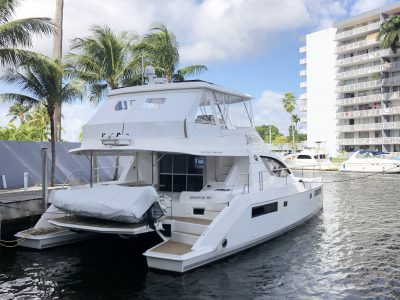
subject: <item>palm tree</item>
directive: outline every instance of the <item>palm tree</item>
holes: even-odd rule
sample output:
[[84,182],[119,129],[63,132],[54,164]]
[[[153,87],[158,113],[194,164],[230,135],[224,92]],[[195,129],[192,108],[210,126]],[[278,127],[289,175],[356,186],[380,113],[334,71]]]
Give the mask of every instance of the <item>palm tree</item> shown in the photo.
[[50,120],[49,115],[48,115],[46,106],[42,103],[32,111],[27,117],[27,124],[34,127],[38,129],[40,133],[40,141],[47,141],[50,134],[49,130]]
[[286,112],[290,114],[290,118],[292,131],[292,140],[293,146],[295,149],[295,141],[294,128],[294,124],[296,119],[294,117],[295,115],[297,119],[297,117],[294,113],[296,106],[296,99],[293,93],[292,92],[288,92],[284,94],[284,98],[282,99],[284,110],[285,108]]
[[[141,80],[141,57],[134,52],[134,43],[139,38],[135,35],[128,32],[123,32],[116,34],[107,26],[102,27],[94,25],[91,29],[92,34],[90,37],[74,39],[71,50],[78,50],[78,53],[72,53],[67,56],[74,71],[77,76],[87,83],[89,91],[89,100],[97,105],[105,96],[108,89],[115,89],[120,87],[140,84]],[[119,157],[117,155],[113,180],[117,180],[119,169]]]
[[48,18],[28,18],[11,20],[15,14],[16,7],[20,4],[21,0],[0,0],[0,65],[3,66],[17,65],[24,58],[28,56],[35,56],[35,53],[27,50],[18,49],[19,46],[23,48],[32,46],[32,35],[41,36],[51,34],[53,27],[51,20]]
[[146,35],[141,42],[136,48],[143,53],[148,63],[154,66],[159,76],[165,76],[168,82],[175,80],[178,81],[182,81],[187,76],[199,75],[208,70],[207,67],[203,65],[193,65],[177,70],[179,63],[180,56],[178,51],[179,47],[175,34],[169,31],[165,25],[161,24],[151,28],[152,32]]
[[25,124],[26,120],[26,115],[30,110],[32,106],[28,104],[19,103],[15,103],[9,107],[8,116],[12,116],[12,118],[9,122],[13,122],[18,119],[19,120],[21,124]]
[[120,87],[139,84],[141,80],[141,68],[140,63],[141,59],[139,55],[133,55],[133,43],[137,40],[137,36],[127,32],[123,32],[116,34],[107,26],[102,27],[95,25],[90,29],[92,35],[88,37],[74,39],[72,43],[71,50],[77,50],[77,53],[71,53],[67,55],[72,69],[77,76],[86,82],[89,90],[89,100],[97,105],[106,95],[108,88],[112,90]]
[[[53,34],[53,59],[56,60],[61,61],[62,54],[63,26],[63,12],[64,0],[56,0],[56,6],[54,22],[55,24],[55,30]],[[56,101],[57,104],[55,110],[55,115],[54,117],[55,121],[56,135],[58,141],[61,141],[61,134],[62,130],[61,123],[61,101]],[[62,84],[62,82],[59,82],[60,87]]]
[[380,27],[380,31],[378,37],[381,41],[381,43],[380,47],[384,49],[390,48],[394,53],[396,53],[398,49],[399,47],[400,49],[400,15],[393,15],[393,16],[389,18],[382,23]]
[[[36,106],[41,104],[45,106],[50,122],[51,148],[51,155],[52,159],[51,170],[51,185],[54,186],[55,172],[55,164],[56,160],[55,149],[56,133],[54,123],[54,111],[56,106],[56,102],[60,99],[57,95],[61,95],[61,101],[66,102],[71,102],[82,97],[83,84],[77,80],[69,80],[63,67],[59,62],[55,62],[47,57],[36,57],[35,59],[31,58],[21,61],[18,69],[14,70],[9,70],[2,78],[6,83],[18,85],[21,90],[24,94],[16,93],[7,93],[1,94],[3,100],[19,103],[27,103]],[[63,81],[63,86],[59,86],[59,81]]]

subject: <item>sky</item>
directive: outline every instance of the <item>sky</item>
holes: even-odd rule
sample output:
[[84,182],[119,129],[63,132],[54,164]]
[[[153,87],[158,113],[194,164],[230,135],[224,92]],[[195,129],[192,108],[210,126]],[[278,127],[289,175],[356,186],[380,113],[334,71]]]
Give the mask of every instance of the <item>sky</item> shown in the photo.
[[[301,57],[299,49],[303,44],[300,37],[312,32],[332,26],[333,22],[396,2],[392,0],[214,0],[118,0],[109,1],[88,0],[64,0],[64,27],[63,52],[68,54],[70,42],[73,38],[89,36],[90,25],[107,25],[116,31],[129,30],[142,36],[149,32],[150,28],[159,22],[165,24],[169,30],[175,33],[180,46],[180,67],[195,64],[205,64],[209,70],[198,78],[250,94],[254,97],[253,106],[256,124],[272,124],[278,127],[281,132],[287,134],[289,123],[289,116],[283,109],[281,100],[285,92],[292,92],[297,96],[304,91],[299,88],[301,67],[298,62]],[[63,116],[64,140],[77,141],[82,127],[95,112],[96,107],[85,101],[63,106]],[[17,11],[17,18],[34,17],[53,17],[55,12],[55,0],[23,0]],[[52,38],[36,39],[33,49],[51,56]],[[7,116],[8,104],[0,104],[0,126],[5,126],[11,117]],[[14,91],[10,87],[0,84],[0,92]]]

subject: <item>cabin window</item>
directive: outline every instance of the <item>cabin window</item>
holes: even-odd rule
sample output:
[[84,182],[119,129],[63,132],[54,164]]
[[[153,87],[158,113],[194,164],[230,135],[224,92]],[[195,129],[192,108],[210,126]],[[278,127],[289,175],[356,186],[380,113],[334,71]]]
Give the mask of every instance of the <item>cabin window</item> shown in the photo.
[[118,101],[115,106],[114,109],[116,111],[127,110],[128,108],[128,102],[126,101]]
[[312,159],[312,157],[308,155],[299,155],[298,154],[297,159]]
[[213,110],[211,106],[211,102],[209,97],[204,97],[201,101],[196,114],[195,123],[206,124],[214,124],[215,126],[216,122],[214,116]]
[[145,101],[144,105],[143,103],[143,108],[156,109],[160,109],[163,104],[165,103],[166,99],[167,98],[147,98]]
[[271,157],[261,156],[261,159],[268,171],[269,171],[270,175],[280,177],[285,177],[292,173],[291,172],[285,164],[276,159]]
[[274,212],[276,212],[278,209],[278,202],[269,203],[269,204],[253,207],[252,208],[252,218],[258,217],[260,216]]
[[160,191],[174,192],[191,191],[200,191],[203,187],[203,169],[205,162],[203,157],[181,154],[165,154],[160,156],[159,167],[159,175]]
[[315,189],[314,196],[315,197],[321,194],[322,191],[321,188],[318,188],[316,191]]

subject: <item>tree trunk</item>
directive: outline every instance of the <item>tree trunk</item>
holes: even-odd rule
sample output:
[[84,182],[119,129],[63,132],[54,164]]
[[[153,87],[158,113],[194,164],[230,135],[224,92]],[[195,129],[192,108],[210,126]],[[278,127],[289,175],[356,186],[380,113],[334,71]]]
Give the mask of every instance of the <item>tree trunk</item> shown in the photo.
[[[54,21],[55,25],[55,30],[53,36],[53,59],[56,60],[61,61],[62,55],[62,46],[63,30],[62,26],[63,20],[63,12],[64,0],[56,0],[56,8]],[[54,117],[55,123],[56,137],[57,141],[61,141],[61,116],[62,118],[61,109],[61,96],[62,82],[60,78],[59,85],[59,90],[60,92],[58,96],[59,98],[55,103],[55,108]]]
[[295,153],[296,149],[295,142],[294,127],[294,123],[292,120],[291,124],[292,122],[291,127],[292,125],[292,137],[293,153]]
[[55,183],[55,170],[56,160],[55,141],[55,137],[56,135],[54,123],[54,111],[50,113],[49,114],[50,120],[51,140],[51,181],[51,186],[53,187]]

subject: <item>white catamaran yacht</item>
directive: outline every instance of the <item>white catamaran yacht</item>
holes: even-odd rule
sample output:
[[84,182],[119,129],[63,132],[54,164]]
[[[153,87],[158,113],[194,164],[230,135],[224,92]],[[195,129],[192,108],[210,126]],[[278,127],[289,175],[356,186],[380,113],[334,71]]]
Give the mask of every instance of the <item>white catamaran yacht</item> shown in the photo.
[[45,248],[77,241],[99,234],[114,234],[127,237],[156,231],[163,240],[144,253],[149,267],[178,272],[185,272],[253,246],[272,238],[308,220],[322,208],[322,184],[307,182],[293,176],[282,160],[270,152],[254,128],[250,96],[202,81],[186,82],[157,84],[123,88],[110,91],[109,96],[89,122],[83,127],[83,139],[80,147],[71,151],[74,155],[85,155],[89,158],[92,171],[94,158],[103,155],[127,156],[130,160],[117,181],[97,183],[92,175],[89,184],[51,192],[50,201],[51,205],[33,229],[20,232],[16,236],[24,239],[21,244],[26,247]]

